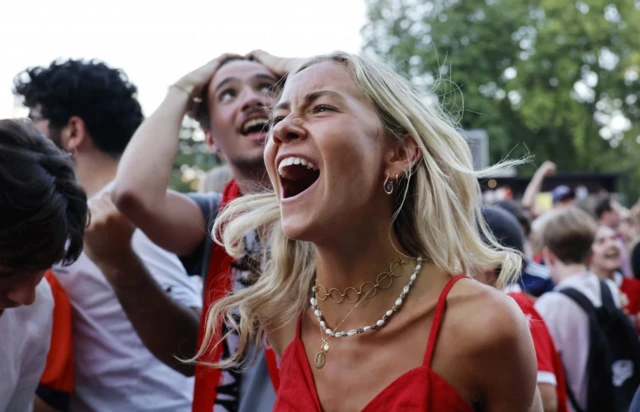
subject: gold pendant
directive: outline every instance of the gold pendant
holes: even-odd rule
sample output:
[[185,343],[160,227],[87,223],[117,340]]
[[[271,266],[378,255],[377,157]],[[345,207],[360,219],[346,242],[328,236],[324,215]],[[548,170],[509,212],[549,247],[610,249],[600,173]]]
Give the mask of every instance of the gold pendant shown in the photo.
[[326,338],[322,338],[322,344],[320,350],[316,354],[314,360],[315,365],[317,369],[320,369],[325,365],[326,361],[326,353],[327,353],[329,349],[329,345]]
[[325,364],[326,360],[326,356],[325,352],[321,349],[320,351],[316,353],[314,361],[316,369],[321,369]]

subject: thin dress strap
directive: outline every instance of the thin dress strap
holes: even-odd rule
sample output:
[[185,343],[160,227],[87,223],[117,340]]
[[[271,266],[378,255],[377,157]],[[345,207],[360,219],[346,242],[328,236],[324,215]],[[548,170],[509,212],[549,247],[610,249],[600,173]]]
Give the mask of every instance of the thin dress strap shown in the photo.
[[459,280],[468,277],[465,275],[457,275],[449,280],[441,292],[437,304],[434,317],[429,335],[427,347],[423,363],[426,366],[430,366],[437,340],[446,304],[446,300],[449,292],[456,282]]

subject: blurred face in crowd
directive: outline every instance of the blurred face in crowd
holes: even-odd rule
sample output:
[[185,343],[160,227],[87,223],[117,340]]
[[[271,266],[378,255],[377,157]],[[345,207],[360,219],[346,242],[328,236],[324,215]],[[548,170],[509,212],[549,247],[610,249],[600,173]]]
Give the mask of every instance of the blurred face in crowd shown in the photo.
[[614,209],[604,212],[601,218],[601,224],[608,226],[614,230],[618,230],[621,222],[621,218],[619,212]]
[[631,211],[626,210],[620,217],[619,231],[624,238],[625,243],[630,244],[634,241],[637,235],[636,230],[636,225]]
[[600,225],[597,231],[592,248],[591,269],[600,276],[610,277],[620,268],[621,264],[620,244],[617,238],[614,230],[607,226]]
[[208,102],[210,122],[210,129],[207,133],[207,138],[214,151],[221,154],[231,165],[241,169],[250,169],[263,166],[263,149],[268,130],[269,110],[275,98],[278,79],[261,64],[254,61],[244,60],[234,60],[223,64],[213,77],[208,90]]

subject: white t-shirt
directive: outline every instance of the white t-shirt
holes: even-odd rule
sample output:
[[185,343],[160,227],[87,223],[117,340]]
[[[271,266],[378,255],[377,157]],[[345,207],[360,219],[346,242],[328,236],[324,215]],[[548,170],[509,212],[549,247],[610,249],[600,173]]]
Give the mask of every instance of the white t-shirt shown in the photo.
[[[535,307],[546,323],[561,358],[565,371],[566,383],[573,392],[579,405],[583,408],[587,403],[588,378],[586,372],[589,349],[589,338],[590,334],[588,316],[577,303],[567,296],[556,291],[568,288],[574,288],[586,296],[596,308],[602,306],[599,278],[591,272],[587,272],[564,279],[555,287],[554,291],[543,294],[535,303]],[[612,281],[605,280],[610,289],[616,306],[620,308],[620,292]]]
[[32,410],[36,390],[46,363],[46,359],[50,344],[52,328],[52,314],[54,303],[51,289],[47,281],[43,279],[36,288],[36,297],[33,304],[5,310],[0,316],[0,412],[23,412]]
[[[73,265],[66,267],[55,267],[54,272],[67,293],[73,308],[73,329],[75,376],[75,390],[71,400],[71,411],[168,411],[190,411],[193,397],[193,378],[187,378],[162,363],[145,347],[126,315],[109,283],[97,266],[83,253]],[[132,247],[159,285],[176,301],[188,307],[202,307],[202,300],[195,283],[188,275],[177,257],[152,243],[140,230],[135,230],[132,241]],[[102,192],[108,190],[109,184]]]

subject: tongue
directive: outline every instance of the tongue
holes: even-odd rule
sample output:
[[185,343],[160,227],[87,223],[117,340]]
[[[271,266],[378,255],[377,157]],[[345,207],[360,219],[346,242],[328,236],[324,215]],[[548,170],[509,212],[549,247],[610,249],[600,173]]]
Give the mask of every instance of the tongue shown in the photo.
[[283,194],[284,198],[287,198],[295,196],[303,192],[311,186],[319,177],[319,171],[310,169],[305,166],[295,165],[285,167],[285,175],[281,178],[283,189]]

